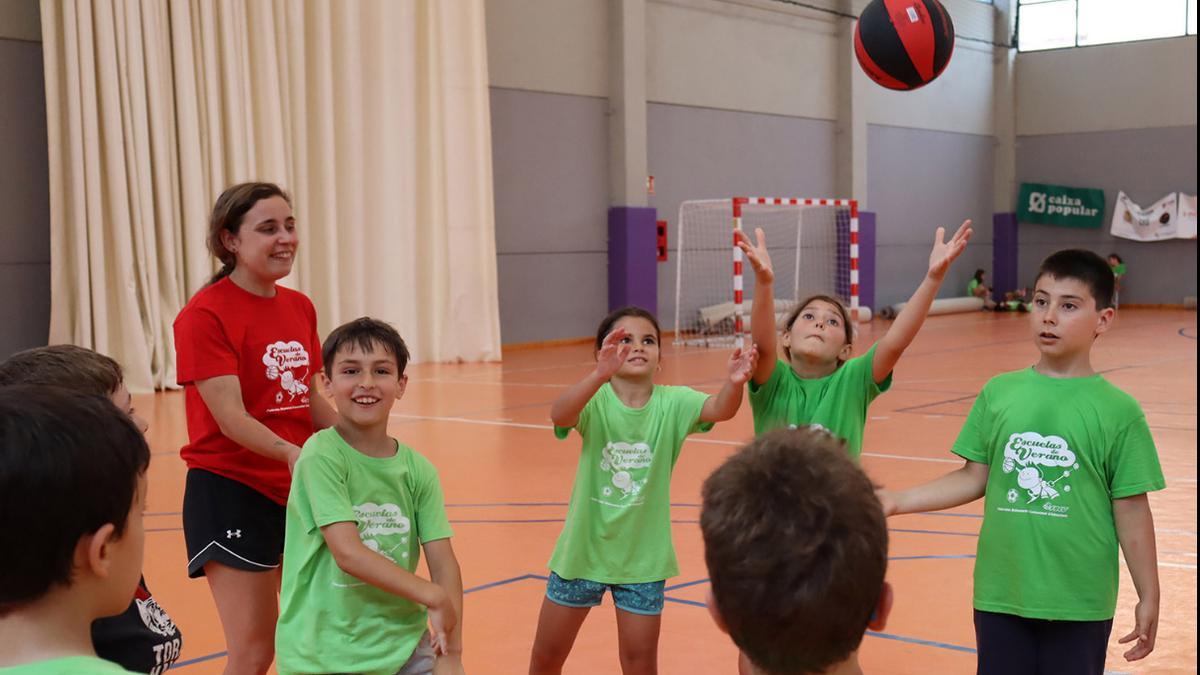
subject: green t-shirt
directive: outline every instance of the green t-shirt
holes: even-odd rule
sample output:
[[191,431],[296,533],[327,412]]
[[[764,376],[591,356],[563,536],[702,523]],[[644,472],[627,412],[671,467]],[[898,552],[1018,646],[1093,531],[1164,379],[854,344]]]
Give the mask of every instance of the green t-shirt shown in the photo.
[[1118,586],[1118,542],[1111,501],[1166,487],[1153,440],[1138,402],[1099,375],[1079,378],[1050,378],[1031,368],[999,375],[988,382],[979,394],[952,450],[963,458],[990,466],[974,576],[974,608],[1038,619],[1085,621],[1106,620],[1114,616]]
[[981,283],[978,279],[972,278],[967,285],[967,296],[974,296],[976,290]]
[[787,361],[778,360],[768,380],[760,386],[749,382],[750,399],[756,436],[779,427],[809,425],[818,426],[845,440],[851,457],[857,458],[861,452],[867,407],[879,394],[889,389],[893,380],[891,372],[880,385],[874,381],[872,367],[876,344],[864,354],[848,360],[833,373],[823,378],[803,379],[794,372]]
[[114,663],[92,656],[73,656],[42,661],[16,666],[0,668],[0,673],[7,675],[117,675],[131,672]]
[[[655,386],[648,402],[641,409],[629,408],[620,401],[608,382],[604,384],[584,407],[574,428],[580,433],[583,443],[567,517],[548,566],[563,579],[582,579],[611,584],[631,584],[663,580],[680,573],[671,537],[670,510],[670,478],[685,438],[691,433],[708,431],[714,425],[698,420],[708,394],[683,386]],[[565,440],[571,428],[555,427],[556,437]]]
[[1114,274],[1118,278],[1126,274],[1126,263],[1120,263],[1115,265],[1111,266],[1111,268]]
[[331,427],[310,436],[295,467],[287,507],[279,621],[276,634],[277,669],[283,675],[294,673],[396,673],[412,654],[428,623],[425,607],[354,578],[339,568],[319,528],[338,522],[356,522],[363,544],[412,573],[417,569],[422,544],[452,536],[437,472],[428,460],[405,445],[397,444],[397,454],[388,458],[373,458],[356,451]]

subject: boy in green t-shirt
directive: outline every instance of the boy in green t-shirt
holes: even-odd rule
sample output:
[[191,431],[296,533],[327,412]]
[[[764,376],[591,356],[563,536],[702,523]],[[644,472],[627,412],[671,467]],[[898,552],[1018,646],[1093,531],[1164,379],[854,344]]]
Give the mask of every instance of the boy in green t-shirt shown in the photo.
[[[460,569],[450,543],[451,532],[436,469],[425,458],[387,435],[388,417],[394,403],[405,394],[408,351],[399,334],[389,324],[362,317],[335,329],[325,340],[323,350],[325,373],[339,415],[335,426],[314,434],[305,444],[295,468],[287,509],[279,620],[276,633],[277,668],[281,674],[349,672],[409,675],[461,673],[462,583]],[[431,581],[414,575],[423,548],[427,559]]]
[[1146,493],[1166,487],[1153,441],[1140,405],[1093,370],[1089,355],[1095,339],[1113,324],[1113,274],[1102,258],[1086,250],[1062,250],[1048,257],[1041,265],[1036,281],[1030,327],[1041,358],[1034,367],[993,377],[982,389],[952,450],[967,461],[962,468],[929,483],[897,493],[879,491],[888,515],[945,509],[986,497],[975,572],[974,609],[980,674],[1002,673],[1102,674],[1115,611],[1118,582],[1118,544],[1123,553],[1139,597],[1133,630],[1118,642],[1137,642],[1124,655],[1127,661],[1141,660],[1154,649],[1160,601],[1153,519]]
[[96,658],[91,633],[93,620],[125,611],[137,588],[143,559],[146,478],[150,452],[139,428],[107,398],[55,387],[15,385],[0,388],[0,670],[7,675],[50,675],[61,673],[96,675],[128,672],[115,664]]

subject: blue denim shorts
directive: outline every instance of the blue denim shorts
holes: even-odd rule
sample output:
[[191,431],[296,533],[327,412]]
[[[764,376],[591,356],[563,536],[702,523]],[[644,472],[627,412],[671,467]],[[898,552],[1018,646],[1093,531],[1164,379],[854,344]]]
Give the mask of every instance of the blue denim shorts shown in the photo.
[[643,615],[658,615],[663,612],[665,580],[631,584],[609,584],[582,579],[564,579],[551,571],[548,580],[546,596],[550,601],[563,606],[580,608],[599,606],[606,589],[611,591],[614,603],[618,609],[632,613]]

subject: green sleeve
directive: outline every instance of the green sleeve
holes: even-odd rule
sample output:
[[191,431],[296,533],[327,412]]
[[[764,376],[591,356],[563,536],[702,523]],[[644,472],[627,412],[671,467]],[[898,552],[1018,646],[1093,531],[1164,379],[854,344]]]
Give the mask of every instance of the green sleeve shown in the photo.
[[979,281],[973,278],[967,283],[967,295],[974,295],[974,291],[979,285]]
[[877,346],[877,342],[871,346],[866,353],[847,361],[842,367],[848,371],[845,376],[851,378],[850,381],[859,383],[863,391],[867,392],[867,402],[872,401],[880,394],[889,390],[893,380],[893,373],[889,372],[882,383],[875,383],[873,372],[873,361]]
[[752,399],[765,401],[771,399],[780,387],[783,378],[791,366],[787,362],[777,358],[773,369],[767,381],[759,385],[754,383],[753,378],[748,381],[749,394]]
[[984,464],[990,464],[991,449],[989,445],[988,431],[991,414],[988,408],[987,399],[987,388],[986,385],[977,397],[959,434],[952,448],[952,452],[967,460]]
[[572,428],[577,429],[581,436],[585,434],[592,416],[594,407],[599,404],[598,400],[602,392],[605,385],[600,388],[585,405],[574,427],[561,427],[556,425],[554,428],[554,435],[560,440],[566,439],[569,433]]
[[296,496],[302,498],[302,503],[298,505],[302,521],[308,533],[336,522],[356,521],[347,485],[347,470],[335,458],[322,454],[310,454],[306,457],[303,453],[294,470],[293,481],[299,483],[302,489]]
[[441,539],[451,538],[453,532],[446,514],[443,494],[436,468],[425,458],[417,454],[416,459],[417,474],[414,482],[416,486],[415,499],[416,514],[414,519],[418,538],[422,544]]
[[1116,436],[1109,464],[1109,491],[1112,499],[1124,498],[1162,489],[1166,487],[1156,448],[1144,415],[1140,415],[1131,422]]
[[700,422],[700,417],[703,407],[710,395],[692,388],[691,387],[671,387],[675,401],[674,411],[676,416],[684,427],[684,434],[701,433],[709,432],[716,424],[710,422]]

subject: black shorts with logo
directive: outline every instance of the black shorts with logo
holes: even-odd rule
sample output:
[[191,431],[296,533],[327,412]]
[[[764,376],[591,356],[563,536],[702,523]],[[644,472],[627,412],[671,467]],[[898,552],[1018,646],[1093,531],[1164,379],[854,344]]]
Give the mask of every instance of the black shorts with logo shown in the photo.
[[239,570],[269,572],[279,568],[283,550],[286,509],[259,492],[237,481],[200,469],[189,469],[187,473],[183,509],[183,525],[189,560],[187,573],[191,579],[203,576],[205,563],[214,562]]

